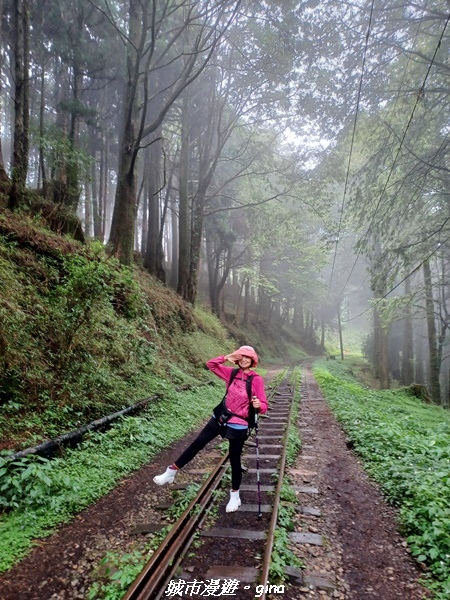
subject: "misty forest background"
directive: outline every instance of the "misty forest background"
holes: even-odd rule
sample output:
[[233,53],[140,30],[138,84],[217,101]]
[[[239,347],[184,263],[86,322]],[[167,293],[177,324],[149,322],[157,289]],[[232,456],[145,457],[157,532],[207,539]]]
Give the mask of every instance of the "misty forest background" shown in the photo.
[[[351,325],[365,333],[364,351],[381,386],[423,384],[434,402],[449,406],[450,340],[450,245],[450,104],[449,5],[443,1],[347,1],[131,0],[0,0],[1,28],[0,151],[1,235],[21,237],[18,215],[44,219],[53,230],[70,234],[83,245],[95,237],[124,268],[137,265],[166,285],[191,306],[206,303],[228,325],[280,330],[299,337],[306,352],[317,355],[325,351],[328,332],[343,329],[343,349]],[[3,364],[6,384],[13,390],[13,355]],[[65,287],[66,301],[79,288]],[[122,279],[113,289],[129,289]],[[5,336],[0,335],[0,347],[6,352]],[[67,352],[73,348],[72,339],[64,342]]]

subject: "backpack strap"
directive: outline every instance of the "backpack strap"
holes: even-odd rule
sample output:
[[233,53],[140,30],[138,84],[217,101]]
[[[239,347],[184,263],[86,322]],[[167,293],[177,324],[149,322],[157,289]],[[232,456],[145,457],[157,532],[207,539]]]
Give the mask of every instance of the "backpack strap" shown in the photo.
[[231,373],[229,381],[227,385],[226,392],[228,392],[228,390],[232,383],[236,377],[240,369],[238,368],[234,368]]
[[250,435],[250,429],[257,428],[256,411],[252,403],[252,381],[255,375],[250,375],[247,379],[246,384],[247,392],[249,400],[249,414],[247,420],[249,426],[248,435]]
[[246,383],[246,388],[249,400],[251,403],[252,397],[252,382],[255,375],[251,375],[247,378]]

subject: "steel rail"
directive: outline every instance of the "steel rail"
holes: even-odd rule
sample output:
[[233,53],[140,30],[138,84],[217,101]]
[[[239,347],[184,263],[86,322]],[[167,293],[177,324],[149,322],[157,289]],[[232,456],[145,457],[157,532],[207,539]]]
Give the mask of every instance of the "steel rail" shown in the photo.
[[264,557],[260,577],[260,582],[264,587],[261,595],[259,596],[260,600],[266,600],[266,587],[269,583],[269,575],[271,558],[274,542],[274,537],[278,516],[278,510],[283,482],[286,463],[289,429],[293,412],[295,389],[292,393],[292,399],[288,416],[286,429],[283,438],[283,449],[279,465],[279,475],[274,498],[272,514],[267,537]]
[[[169,580],[175,571],[199,525],[204,516],[207,507],[224,474],[223,467],[228,459],[228,453],[221,458],[207,480],[158,548],[144,567],[142,571],[124,596],[122,600],[156,600],[163,585]],[[193,509],[200,505],[200,510],[195,513]]]

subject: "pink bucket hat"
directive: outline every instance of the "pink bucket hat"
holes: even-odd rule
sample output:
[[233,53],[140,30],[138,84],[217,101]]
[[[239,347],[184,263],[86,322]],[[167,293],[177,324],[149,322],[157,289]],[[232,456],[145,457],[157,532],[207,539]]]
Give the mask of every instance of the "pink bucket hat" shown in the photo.
[[251,358],[253,362],[253,366],[256,366],[258,363],[258,356],[255,351],[253,347],[249,346],[241,346],[238,350],[234,351],[238,354]]

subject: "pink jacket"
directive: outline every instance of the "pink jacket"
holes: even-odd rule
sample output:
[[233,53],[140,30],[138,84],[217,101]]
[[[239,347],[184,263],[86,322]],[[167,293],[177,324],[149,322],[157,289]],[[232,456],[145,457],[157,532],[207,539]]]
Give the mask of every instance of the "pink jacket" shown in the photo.
[[[266,413],[268,405],[264,387],[264,381],[262,377],[253,371],[246,373],[240,371],[236,376],[228,391],[226,399],[226,408],[240,417],[232,417],[229,421],[230,424],[234,424],[247,425],[246,417],[248,417],[249,411],[249,401],[246,388],[246,380],[249,375],[254,375],[252,382],[252,394],[260,400],[261,404],[260,413]],[[207,368],[228,384],[234,367],[223,366],[225,359],[224,355],[210,360],[206,363]]]

